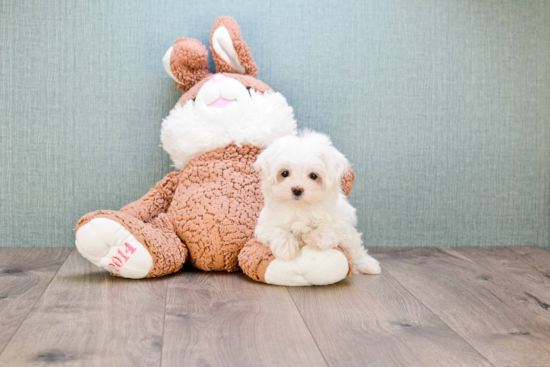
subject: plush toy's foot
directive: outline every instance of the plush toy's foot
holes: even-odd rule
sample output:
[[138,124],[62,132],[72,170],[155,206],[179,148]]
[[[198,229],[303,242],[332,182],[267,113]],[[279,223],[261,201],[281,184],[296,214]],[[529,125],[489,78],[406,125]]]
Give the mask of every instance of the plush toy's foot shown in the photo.
[[93,219],[79,228],[76,232],[76,246],[78,250],[84,257],[95,265],[122,277],[136,279],[145,278],[149,273],[153,263],[153,258],[147,249],[125,228],[115,220],[100,217]]
[[326,285],[339,282],[351,274],[353,267],[349,255],[346,250],[340,247],[326,250],[318,250],[308,247],[303,247],[297,257],[290,261],[283,261],[275,258],[269,248],[252,239],[241,251],[239,255],[239,265],[245,274],[258,281],[276,285],[293,286]]
[[76,246],[79,252],[92,263],[118,276],[126,278],[137,279],[159,276],[171,273],[181,269],[187,255],[187,249],[175,234],[170,221],[166,214],[161,214],[150,223],[145,223],[124,213],[112,211],[99,211],[85,215],[79,222],[75,230],[76,234]]

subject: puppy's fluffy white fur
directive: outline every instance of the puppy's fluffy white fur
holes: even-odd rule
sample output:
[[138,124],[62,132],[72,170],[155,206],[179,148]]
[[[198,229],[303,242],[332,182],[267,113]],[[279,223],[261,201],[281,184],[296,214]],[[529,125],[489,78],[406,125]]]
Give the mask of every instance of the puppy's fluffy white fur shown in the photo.
[[260,215],[255,232],[257,239],[272,250],[275,257],[285,261],[293,259],[304,245],[320,249],[329,249],[340,245],[348,250],[354,265],[354,272],[366,274],[379,274],[381,270],[378,261],[368,255],[366,250],[362,245],[361,235],[355,228],[357,223],[356,210],[351,206],[341,188],[341,180],[349,165],[345,156],[332,146],[330,139],[326,135],[306,130],[297,136],[289,136],[278,139],[262,152],[255,163],[255,167],[261,175],[265,206]]

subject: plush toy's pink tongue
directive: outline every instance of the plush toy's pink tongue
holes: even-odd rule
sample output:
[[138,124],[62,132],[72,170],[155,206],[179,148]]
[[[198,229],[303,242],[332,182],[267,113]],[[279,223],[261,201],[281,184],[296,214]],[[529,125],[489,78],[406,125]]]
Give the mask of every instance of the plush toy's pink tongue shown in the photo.
[[232,102],[234,102],[233,100],[229,100],[224,98],[220,98],[218,99],[210,104],[209,103],[209,107],[222,108],[224,108]]

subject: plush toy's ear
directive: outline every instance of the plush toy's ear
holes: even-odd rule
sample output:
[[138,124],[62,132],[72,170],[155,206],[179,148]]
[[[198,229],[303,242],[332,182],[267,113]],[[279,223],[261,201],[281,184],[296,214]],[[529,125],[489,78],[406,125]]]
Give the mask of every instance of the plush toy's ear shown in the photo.
[[166,71],[175,81],[177,87],[185,93],[193,86],[209,74],[207,63],[208,53],[205,47],[197,40],[185,38],[180,38],[174,44],[166,53],[162,61]]
[[241,32],[239,26],[233,18],[226,16],[221,16],[216,20],[212,29],[210,38],[212,55],[218,72],[237,73],[244,74],[256,77],[258,70],[251,53],[248,47],[241,37]]

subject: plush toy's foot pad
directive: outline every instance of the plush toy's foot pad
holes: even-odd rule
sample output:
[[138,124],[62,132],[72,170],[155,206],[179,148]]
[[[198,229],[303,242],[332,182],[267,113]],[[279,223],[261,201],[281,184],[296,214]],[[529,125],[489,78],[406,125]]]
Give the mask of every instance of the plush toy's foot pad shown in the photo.
[[340,247],[327,250],[319,250],[304,246],[297,257],[290,261],[283,261],[275,258],[269,249],[253,239],[242,249],[239,258],[239,265],[247,275],[256,280],[270,284],[286,286],[302,286],[335,284],[351,274],[352,266],[348,252]]
[[335,249],[321,250],[314,249],[306,246],[302,248],[298,256],[290,261],[284,261],[277,259],[273,260],[266,269],[265,276],[265,281],[269,284],[291,286],[322,285],[332,284],[343,280],[347,275],[349,271],[349,265],[348,260],[344,254],[340,251]]
[[79,252],[88,260],[97,266],[109,271],[114,274],[125,278],[138,279],[145,278],[149,273],[153,264],[153,258],[149,252],[126,228],[116,221],[106,218],[99,217],[92,220],[78,228],[76,232],[76,246]]

